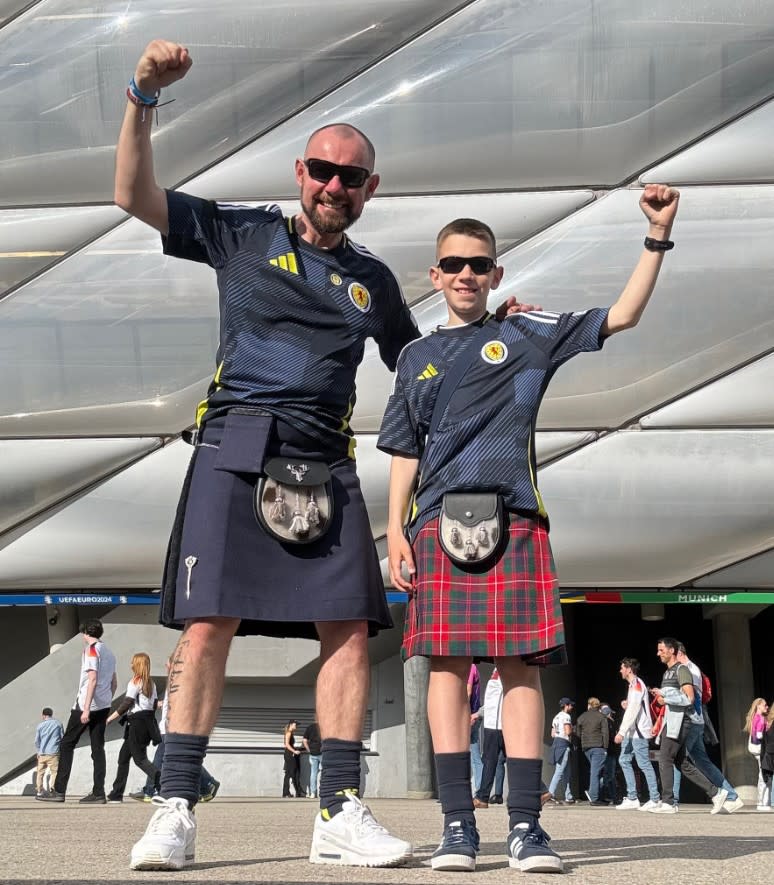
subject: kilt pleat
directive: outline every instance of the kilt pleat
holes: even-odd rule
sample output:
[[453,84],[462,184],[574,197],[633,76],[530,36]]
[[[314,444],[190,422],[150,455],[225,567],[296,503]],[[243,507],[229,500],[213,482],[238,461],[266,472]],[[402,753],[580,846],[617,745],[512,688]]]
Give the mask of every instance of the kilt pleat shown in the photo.
[[456,565],[442,550],[437,533],[437,519],[431,520],[421,528],[413,544],[417,574],[415,588],[407,606],[402,657],[421,656],[520,657],[530,664],[543,666],[566,663],[564,630],[557,579],[545,520],[511,512],[507,514],[508,530],[503,546],[492,564],[465,566]]

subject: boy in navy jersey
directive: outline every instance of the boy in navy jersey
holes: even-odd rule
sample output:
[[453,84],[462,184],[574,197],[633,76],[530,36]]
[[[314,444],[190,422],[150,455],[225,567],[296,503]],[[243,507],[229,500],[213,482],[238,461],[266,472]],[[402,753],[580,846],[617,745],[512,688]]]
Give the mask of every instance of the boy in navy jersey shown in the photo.
[[[564,633],[545,510],[535,480],[534,436],[537,411],[555,369],[578,353],[599,349],[606,337],[637,324],[654,288],[677,208],[678,192],[664,185],[647,185],[639,203],[650,224],[645,250],[618,301],[610,308],[563,314],[536,311],[509,316],[499,325],[490,322],[486,298],[502,279],[492,231],[481,222],[462,218],[446,226],[438,236],[436,265],[429,271],[434,287],[444,293],[449,313],[448,324],[407,345],[399,357],[394,391],[387,405],[378,446],[392,455],[388,528],[389,566],[392,583],[411,594],[405,620],[404,657],[420,654],[431,658],[428,710],[444,824],[443,836],[431,864],[438,870],[474,870],[479,841],[470,789],[469,713],[465,683],[473,656],[494,657],[503,683],[503,729],[507,754],[509,830],[507,850],[510,866],[529,872],[562,872],[563,865],[539,824],[544,710],[538,667],[565,662]],[[499,501],[500,510],[484,507],[491,500]],[[403,530],[411,501],[407,538]]]

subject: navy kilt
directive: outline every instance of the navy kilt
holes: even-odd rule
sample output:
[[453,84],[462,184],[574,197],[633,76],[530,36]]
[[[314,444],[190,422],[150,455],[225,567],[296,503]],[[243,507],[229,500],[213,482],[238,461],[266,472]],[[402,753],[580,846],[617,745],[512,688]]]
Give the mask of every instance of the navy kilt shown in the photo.
[[181,497],[169,545],[162,592],[160,620],[165,625],[181,628],[186,620],[219,616],[242,619],[237,634],[317,638],[314,621],[367,620],[370,635],[392,626],[383,585],[381,571],[354,462],[344,458],[331,465],[334,514],[330,530],[319,540],[310,544],[284,544],[267,533],[258,523],[252,503],[264,458],[275,455],[315,458],[318,453],[300,451],[277,442],[274,419],[268,416],[235,416],[226,418],[207,421],[194,452]]
[[403,655],[484,657],[488,658],[519,656],[529,664],[541,666],[567,663],[561,604],[546,520],[506,511],[508,526],[500,549],[492,563],[467,566],[455,564],[443,551],[438,538],[437,519],[430,520],[418,531],[413,547],[417,571],[415,589],[408,604],[404,630]]

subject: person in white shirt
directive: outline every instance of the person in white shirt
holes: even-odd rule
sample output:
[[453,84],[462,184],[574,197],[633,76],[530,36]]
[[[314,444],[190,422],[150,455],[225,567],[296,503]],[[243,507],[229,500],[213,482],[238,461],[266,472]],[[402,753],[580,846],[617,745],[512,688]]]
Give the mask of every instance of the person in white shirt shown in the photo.
[[[655,771],[649,756],[649,743],[652,733],[652,720],[647,687],[638,674],[640,666],[638,659],[626,657],[620,663],[620,676],[630,684],[626,700],[622,704],[625,712],[614,741],[621,746],[619,763],[624,775],[628,794],[617,807],[618,810],[638,809],[646,811],[659,805],[661,800]],[[634,758],[646,781],[649,795],[648,801],[641,805],[638,796],[633,764]]]
[[551,762],[556,767],[548,789],[551,799],[556,802],[561,802],[559,791],[563,780],[565,783],[565,791],[564,802],[570,804],[575,803],[571,787],[570,766],[572,745],[571,738],[573,731],[571,716],[575,701],[565,696],[559,700],[560,710],[552,720],[551,733],[553,740],[551,751]]
[[105,788],[106,762],[104,747],[106,722],[110,711],[110,707],[117,685],[115,655],[100,641],[104,628],[99,620],[92,619],[81,625],[84,646],[78,693],[61,742],[59,767],[53,791],[41,798],[45,801],[64,802],[72,766],[75,748],[82,734],[88,729],[90,737],[94,774],[92,791],[79,802],[106,804]]
[[156,685],[151,678],[150,658],[145,652],[133,655],[131,663],[132,677],[128,684],[124,699],[108,718],[108,724],[118,719],[125,725],[124,740],[119,752],[116,777],[107,801],[113,803],[122,803],[130,766],[132,760],[149,778],[153,779],[156,789],[159,785],[160,771],[147,758],[147,749],[151,742],[158,744],[162,740],[155,717],[158,700]]
[[497,669],[495,668],[486,686],[483,708],[483,769],[480,787],[474,798],[474,808],[488,808],[490,795],[494,782],[500,753],[505,754],[505,747],[502,729],[503,686]]

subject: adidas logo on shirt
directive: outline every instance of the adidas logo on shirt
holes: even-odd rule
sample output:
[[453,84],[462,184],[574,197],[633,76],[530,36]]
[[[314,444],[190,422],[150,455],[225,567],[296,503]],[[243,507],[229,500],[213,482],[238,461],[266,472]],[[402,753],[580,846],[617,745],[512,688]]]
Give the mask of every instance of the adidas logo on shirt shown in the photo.
[[269,259],[269,263],[273,265],[295,274],[299,273],[295,253],[291,251],[285,254]]
[[428,380],[434,376],[438,375],[438,370],[432,365],[433,364],[429,362],[425,370],[417,376],[417,380]]

